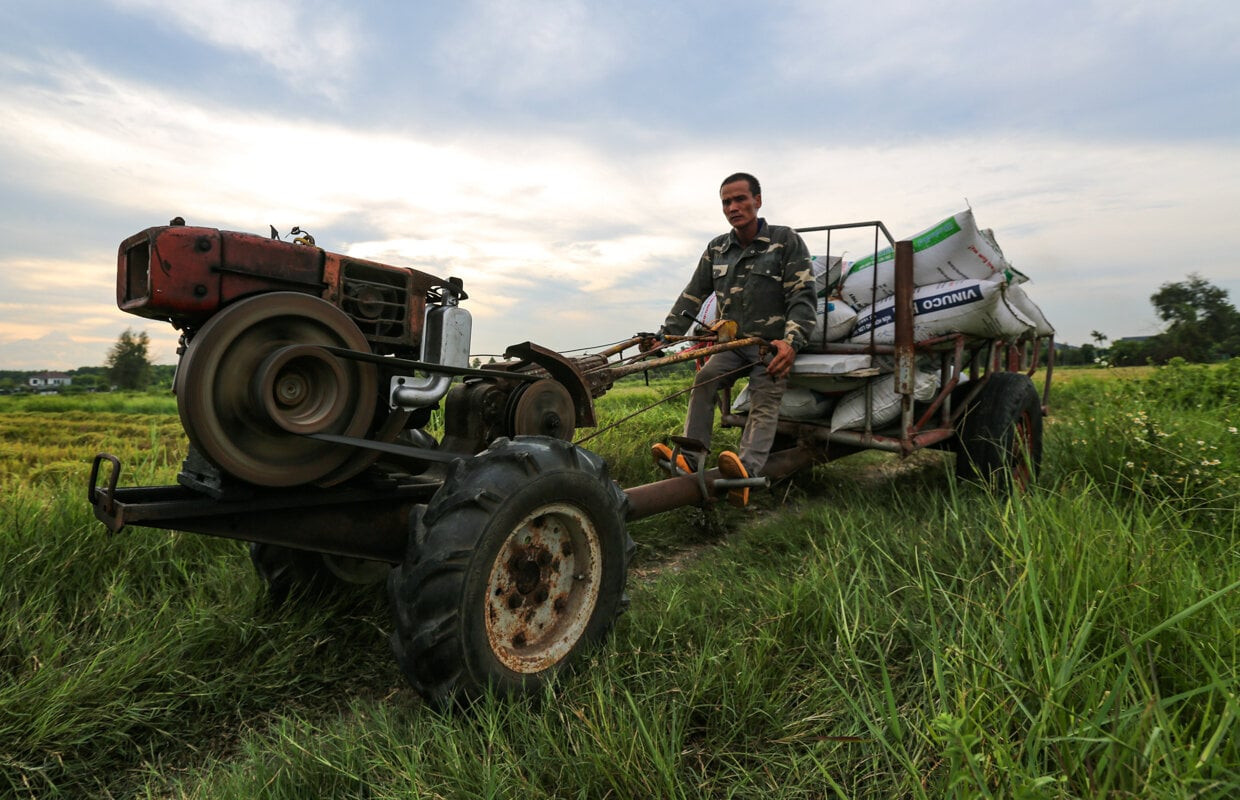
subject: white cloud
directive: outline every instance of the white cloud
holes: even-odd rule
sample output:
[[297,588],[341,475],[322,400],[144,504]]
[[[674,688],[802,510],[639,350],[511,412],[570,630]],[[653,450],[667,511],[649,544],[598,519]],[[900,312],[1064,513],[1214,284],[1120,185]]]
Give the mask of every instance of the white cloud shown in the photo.
[[625,53],[627,36],[622,17],[611,15],[606,6],[575,0],[476,0],[459,5],[460,18],[444,33],[435,50],[445,72],[460,85],[489,95],[516,96],[534,94],[557,97],[600,81],[616,69]]
[[92,262],[104,266],[105,270],[83,272],[82,265],[90,262],[56,259],[15,258],[0,260],[0,264],[6,276],[13,276],[3,280],[0,285],[8,284],[10,280],[20,285],[14,288],[27,292],[56,292],[71,291],[77,294],[88,293],[107,293],[115,287],[115,273],[110,268],[115,262],[115,255],[102,254]]
[[171,3],[158,0],[111,0],[116,6],[174,26],[183,34],[222,50],[236,52],[268,64],[288,82],[304,90],[331,90],[352,71],[358,47],[358,24],[353,11],[336,3],[300,0],[203,0],[193,3]]
[[1097,10],[1098,17],[1114,25],[1151,36],[1159,46],[1174,51],[1181,57],[1191,60],[1233,60],[1240,57],[1240,6],[1229,0],[1179,0],[1173,4],[1155,0],[1095,0],[1092,4]]
[[[937,76],[954,69],[954,56],[970,38],[969,29],[975,25],[973,9],[945,7],[943,3],[928,4],[911,1],[859,3],[807,1],[791,3],[787,13],[774,19],[776,31],[786,45],[775,50],[775,65],[784,79],[821,80],[840,85]],[[918,66],[916,72],[909,72],[912,65]]]
[[[1234,136],[1234,113],[1228,108],[1203,108],[1196,101],[1214,95],[1224,106],[1234,105],[1236,61],[1240,55],[1240,6],[1230,0],[1190,0],[1182,4],[1140,0],[1094,0],[1090,2],[1009,2],[999,5],[983,0],[946,0],[931,4],[905,0],[880,0],[862,4],[833,0],[799,0],[773,22],[776,39],[771,58],[779,83],[792,86],[864,132],[897,141],[948,130],[1104,129],[1131,138],[1152,136],[1161,129],[1204,136]],[[1175,118],[1190,112],[1195,105],[1200,114],[1192,128]]]
[[[268,222],[310,229],[326,248],[465,278],[478,351],[496,351],[509,342],[529,339],[563,349],[610,340],[657,326],[709,237],[724,227],[714,194],[721,176],[738,167],[753,170],[765,182],[764,210],[773,222],[800,225],[882,218],[897,236],[908,236],[972,202],[982,225],[994,228],[1008,256],[1035,280],[1030,292],[1069,342],[1081,342],[1094,327],[1116,336],[1142,332],[1153,316],[1147,297],[1161,283],[1197,270],[1210,280],[1235,275],[1232,213],[1240,204],[1240,145],[1128,145],[1058,136],[922,138],[886,145],[834,147],[821,145],[811,125],[753,146],[720,147],[709,139],[664,141],[654,148],[618,152],[568,137],[446,132],[433,140],[360,127],[308,123],[189,103],[182,96],[119,80],[70,60],[40,88],[16,82],[0,85],[0,160],[12,175],[4,190],[15,203],[28,188],[89,202],[117,216],[157,225],[178,213],[194,224],[262,232]],[[53,322],[7,309],[1,342],[35,338],[42,325],[109,342],[124,325],[142,321],[119,314],[85,325],[113,302],[109,286],[116,243],[137,228],[89,242],[90,258],[0,263],[0,275],[40,274],[38,288],[7,283],[9,302],[70,310]],[[354,229],[357,220],[367,221],[360,241],[345,241],[336,229]],[[83,282],[100,305],[82,299]],[[1085,307],[1081,297],[1102,295]]]
[[[112,315],[92,320],[78,320],[89,326],[89,333],[80,332],[84,325],[75,326],[78,330],[70,333],[65,325],[49,328],[47,324],[23,326],[0,321],[0,368],[14,370],[64,370],[87,366],[103,366],[108,350],[125,328],[148,332],[150,340],[149,354],[153,362],[159,364],[176,364],[177,333],[167,324],[132,317],[115,310]],[[56,314],[57,319],[63,321],[73,312],[66,310]]]

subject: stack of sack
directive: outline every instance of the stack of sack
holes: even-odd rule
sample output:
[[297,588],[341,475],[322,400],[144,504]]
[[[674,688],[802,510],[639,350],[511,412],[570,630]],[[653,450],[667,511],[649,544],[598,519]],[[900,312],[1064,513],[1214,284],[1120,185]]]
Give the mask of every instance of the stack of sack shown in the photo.
[[[918,341],[953,333],[1012,340],[1033,335],[1044,336],[1055,331],[1021,286],[1029,279],[1006,260],[991,231],[978,229],[971,209],[960,212],[917,234],[912,240],[914,255],[913,338]],[[814,257],[818,314],[817,326],[803,353],[820,353],[832,342],[894,344],[894,250],[888,248],[849,264],[836,257]],[[832,430],[861,428],[865,422],[865,373],[890,372],[892,360],[876,358],[860,367],[850,362],[850,371],[837,368],[857,356],[825,355],[800,355],[789,383],[820,395],[830,412]],[[900,397],[894,390],[894,378],[888,375],[874,380],[870,388],[872,425],[883,425],[899,417]],[[923,402],[931,400],[940,388],[938,370],[917,370],[914,397]],[[799,410],[811,404],[802,399],[794,403]],[[834,360],[833,365],[818,363],[824,359]]]
[[[831,430],[858,429],[864,427],[866,412],[866,389],[864,380],[853,379],[844,391],[824,392],[801,385],[789,385],[782,398],[779,415],[785,419],[800,421],[830,421]],[[896,420],[900,416],[902,397],[895,391],[895,374],[886,374],[873,380],[870,388],[871,424],[875,429]],[[940,383],[938,371],[916,370],[914,381],[914,398],[922,403],[933,399],[939,388]],[[749,393],[746,385],[732,403],[732,410],[737,413],[747,413],[749,409]]]
[[[971,208],[948,218],[913,237],[914,340],[921,340],[953,332],[985,337],[1015,339],[1032,335],[1050,335],[1054,329],[1021,287],[1029,278],[1008,264],[991,231],[978,229]],[[855,343],[894,343],[894,254],[891,247],[853,263],[840,285],[840,298],[860,313],[848,340]]]

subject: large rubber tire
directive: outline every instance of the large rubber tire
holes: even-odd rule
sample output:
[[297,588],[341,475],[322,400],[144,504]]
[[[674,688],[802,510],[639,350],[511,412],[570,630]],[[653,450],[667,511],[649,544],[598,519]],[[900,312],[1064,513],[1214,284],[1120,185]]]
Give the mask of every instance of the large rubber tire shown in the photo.
[[1043,415],[1039,396],[1030,378],[1023,373],[999,372],[991,375],[975,400],[965,412],[959,431],[959,446],[957,450],[957,475],[962,479],[979,481],[1004,491],[1012,490],[1025,491],[1031,486],[1040,467],[1042,456]]
[[395,625],[390,643],[408,683],[437,707],[470,701],[490,690],[498,694],[534,693],[569,664],[579,652],[604,640],[626,603],[627,564],[635,547],[625,528],[627,497],[608,477],[605,462],[596,455],[553,437],[530,436],[495,440],[485,452],[459,462],[421,515],[415,512],[405,563],[393,570],[388,583]]

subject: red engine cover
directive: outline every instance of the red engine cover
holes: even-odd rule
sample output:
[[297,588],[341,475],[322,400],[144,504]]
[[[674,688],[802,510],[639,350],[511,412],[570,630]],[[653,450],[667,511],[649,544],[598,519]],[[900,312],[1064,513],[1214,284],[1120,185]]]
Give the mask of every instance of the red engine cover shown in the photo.
[[223,305],[244,296],[264,291],[291,290],[323,296],[329,286],[324,279],[324,251],[316,247],[283,242],[250,234],[183,226],[152,227],[123,241],[118,256],[117,304],[122,310],[144,317],[167,320],[180,327],[201,324]]
[[139,316],[168,321],[180,329],[197,329],[220,309],[243,297],[270,291],[296,291],[320,297],[340,308],[355,322],[375,352],[397,352],[413,358],[419,355],[428,293],[439,287],[450,287],[453,293],[460,293],[460,286],[411,268],[393,266],[328,252],[315,246],[291,243],[252,234],[176,225],[149,228],[124,240],[118,249],[117,300],[120,309]]

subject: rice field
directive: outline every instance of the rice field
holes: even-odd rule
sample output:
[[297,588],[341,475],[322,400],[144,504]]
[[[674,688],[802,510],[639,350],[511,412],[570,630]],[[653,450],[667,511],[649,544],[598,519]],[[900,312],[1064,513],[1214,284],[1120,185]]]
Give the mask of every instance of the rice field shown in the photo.
[[[955,481],[948,454],[924,453],[907,462],[868,453],[820,466],[773,487],[749,509],[678,510],[630,525],[639,549],[630,575],[631,604],[610,641],[537,699],[481,701],[467,713],[436,712],[407,687],[388,650],[389,615],[382,591],[363,591],[271,609],[241,544],[137,528],[109,537],[86,507],[85,484],[92,456],[104,449],[122,458],[124,484],[172,482],[186,447],[174,406],[167,396],[0,399],[0,797],[348,798],[605,797],[944,798],[1223,798],[1240,796],[1238,643],[1240,627],[1240,359],[1215,368],[1181,364],[1139,371],[1058,370],[1039,485],[1009,500]],[[677,431],[685,412],[681,397],[590,440],[623,486],[654,480],[648,443]],[[606,424],[681,388],[676,381],[618,386],[599,406]]]

